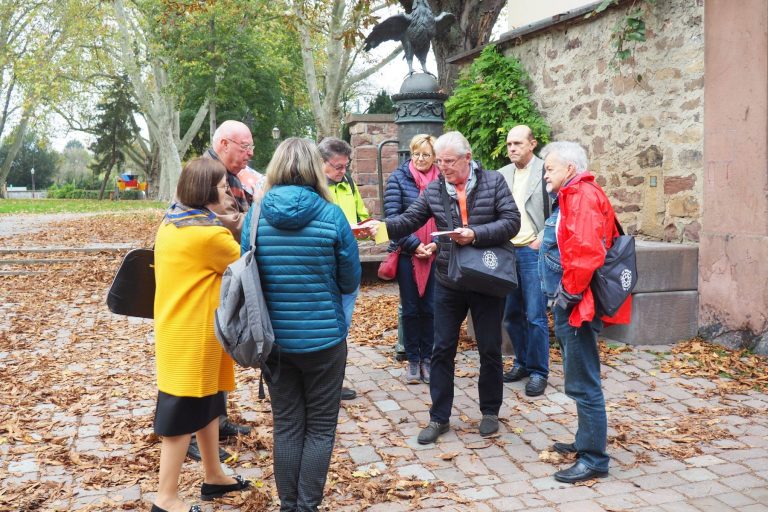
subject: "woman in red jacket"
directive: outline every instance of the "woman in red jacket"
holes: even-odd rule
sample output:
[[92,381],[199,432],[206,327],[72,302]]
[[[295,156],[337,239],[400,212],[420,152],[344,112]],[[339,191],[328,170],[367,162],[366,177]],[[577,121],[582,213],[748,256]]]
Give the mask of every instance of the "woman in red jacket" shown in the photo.
[[579,458],[573,466],[555,473],[555,480],[572,483],[606,475],[608,470],[607,439],[607,418],[600,378],[600,364],[597,336],[604,323],[628,323],[630,319],[631,299],[627,300],[614,317],[597,317],[594,300],[589,284],[595,271],[603,265],[606,253],[617,233],[614,221],[615,213],[605,193],[594,181],[594,176],[586,170],[588,165],[586,153],[582,147],[572,142],[556,142],[543,147],[542,152],[548,192],[557,194],[551,217],[545,223],[544,236],[540,251],[539,268],[544,291],[555,303],[552,308],[556,335],[563,351],[564,385],[566,395],[575,400],[577,408],[578,426],[574,443],[555,443],[553,449],[561,453],[577,453]]

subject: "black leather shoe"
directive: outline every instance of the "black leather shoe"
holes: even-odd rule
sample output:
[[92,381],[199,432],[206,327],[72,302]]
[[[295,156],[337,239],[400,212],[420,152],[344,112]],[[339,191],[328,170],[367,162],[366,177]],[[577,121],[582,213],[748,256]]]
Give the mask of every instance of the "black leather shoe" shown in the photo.
[[427,427],[424,428],[419,434],[417,440],[419,444],[430,444],[435,442],[438,438],[441,435],[448,431],[449,427],[449,422],[441,423],[430,421]]
[[565,443],[555,442],[552,447],[555,452],[566,455],[574,453],[578,453],[574,443]]
[[350,388],[344,387],[342,387],[341,394],[341,400],[351,400],[356,399],[357,395],[356,391]]
[[498,416],[494,415],[483,415],[482,419],[479,426],[479,432],[481,436],[485,437],[493,434],[497,432],[499,427],[499,423]]
[[[151,510],[151,512],[167,512],[166,510],[161,508],[154,504],[153,503]],[[192,505],[194,506],[190,507],[189,512],[202,512],[200,506],[198,505]]]
[[396,352],[395,359],[400,362],[408,360],[407,359],[407,354],[404,352]]
[[[188,448],[187,455],[190,458],[196,461],[201,461],[202,457],[195,437],[193,437]],[[225,462],[230,459],[231,455],[227,451],[220,447],[219,448],[219,454],[220,462]]]
[[528,376],[529,372],[520,366],[514,366],[511,370],[503,375],[503,381],[508,383],[511,382],[515,382],[520,380]]
[[525,394],[532,397],[542,395],[547,387],[547,379],[542,376],[537,374],[533,374],[530,378],[525,387]]
[[225,485],[219,485],[203,483],[201,486],[201,499],[205,501],[209,501],[222,496],[230,492],[244,490],[250,487],[251,485],[250,481],[244,480],[241,476],[237,475],[234,477],[237,483]]
[[225,421],[219,425],[219,438],[222,439],[239,435],[248,435],[251,431],[251,427],[244,425],[239,425],[231,422],[226,418]]
[[554,475],[555,480],[566,483],[574,483],[588,480],[596,478],[601,478],[607,475],[607,472],[602,472],[590,469],[581,461],[577,461],[574,465],[566,469],[556,472]]

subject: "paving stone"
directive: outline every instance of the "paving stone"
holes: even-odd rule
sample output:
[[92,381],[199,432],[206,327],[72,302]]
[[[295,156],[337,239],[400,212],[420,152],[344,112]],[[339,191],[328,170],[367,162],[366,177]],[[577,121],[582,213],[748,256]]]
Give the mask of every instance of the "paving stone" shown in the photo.
[[734,493],[721,494],[716,496],[716,498],[724,503],[729,506],[739,509],[744,506],[754,504],[755,502],[752,498],[741,493],[733,492]]
[[393,400],[384,400],[382,401],[374,402],[377,407],[383,412],[399,410],[400,408],[399,404]]
[[766,481],[751,474],[746,474],[720,479],[719,482],[737,491],[743,490],[748,488],[763,487],[767,485]]
[[547,490],[540,493],[545,499],[559,504],[577,501],[590,500],[600,497],[597,493],[588,487],[584,486],[579,486],[567,485],[569,486],[556,489]]
[[685,460],[686,464],[696,467],[707,467],[719,464],[723,464],[726,462],[722,459],[711,455],[706,455],[702,456],[692,457]]
[[379,461],[382,459],[372,446],[359,446],[348,449],[348,453],[356,465],[361,465]]
[[486,500],[499,497],[499,496],[495,489],[491,486],[483,486],[481,487],[472,487],[459,490],[459,494],[468,499],[474,501]]
[[718,479],[717,475],[706,469],[702,468],[693,468],[685,470],[679,471],[675,474],[688,481],[695,482]]
[[575,501],[577,502],[572,502],[560,504],[558,508],[559,512],[606,512],[606,509],[599,504],[593,501]]
[[695,498],[727,493],[731,491],[729,488],[715,481],[700,481],[702,482],[697,482],[674,486],[675,490],[691,498]]
[[413,477],[419,480],[424,480],[428,481],[435,480],[435,474],[430,471],[423,466],[419,464],[413,464],[407,466],[401,467],[397,469],[398,472],[402,477],[407,478]]
[[35,459],[27,459],[20,461],[13,461],[9,463],[7,469],[8,473],[33,473],[38,471],[38,465]]
[[692,500],[688,502],[702,512],[734,512],[737,510],[727,505],[713,497],[707,497],[705,498],[700,498]]

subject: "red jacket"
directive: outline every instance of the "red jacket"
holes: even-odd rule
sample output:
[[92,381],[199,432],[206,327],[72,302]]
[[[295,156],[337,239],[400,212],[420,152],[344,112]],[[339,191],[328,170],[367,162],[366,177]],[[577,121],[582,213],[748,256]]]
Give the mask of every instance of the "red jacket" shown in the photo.
[[[594,299],[589,285],[595,270],[603,265],[607,249],[611,247],[618,232],[614,222],[615,213],[605,193],[594,181],[594,176],[588,171],[575,177],[559,191],[560,218],[557,234],[558,244],[563,271],[562,284],[565,291],[571,294],[583,293],[582,301],[573,308],[569,318],[569,325],[579,327],[583,322],[593,320],[595,313]],[[625,324],[630,322],[631,310],[631,295],[613,317],[602,316],[602,320],[609,324]]]

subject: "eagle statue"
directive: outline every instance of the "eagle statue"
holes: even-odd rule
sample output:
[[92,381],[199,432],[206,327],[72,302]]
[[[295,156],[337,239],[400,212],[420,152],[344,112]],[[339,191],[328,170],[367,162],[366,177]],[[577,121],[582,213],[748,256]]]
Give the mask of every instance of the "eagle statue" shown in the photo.
[[365,40],[364,51],[369,51],[385,41],[392,40],[401,41],[409,70],[409,76],[414,73],[412,60],[414,55],[418,58],[425,73],[429,73],[426,68],[426,59],[429,51],[432,38],[439,32],[445,31],[456,18],[452,13],[444,12],[435,17],[429,5],[426,0],[414,0],[412,9],[410,13],[391,16],[375,26]]

